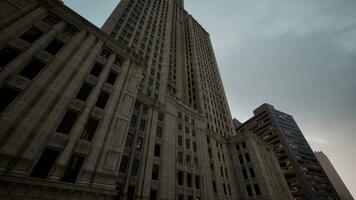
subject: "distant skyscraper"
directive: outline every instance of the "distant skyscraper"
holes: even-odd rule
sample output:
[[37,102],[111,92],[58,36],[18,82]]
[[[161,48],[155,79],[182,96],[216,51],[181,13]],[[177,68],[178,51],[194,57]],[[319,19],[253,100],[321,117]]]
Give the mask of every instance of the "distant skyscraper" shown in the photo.
[[263,104],[254,111],[254,116],[238,127],[237,134],[242,133],[246,131],[250,131],[257,135],[264,140],[273,146],[275,153],[293,196],[295,200],[308,200],[331,199],[339,199],[339,198],[332,185],[316,158],[313,152],[292,116],[277,110],[272,106],[268,104]]
[[350,193],[346,186],[339,175],[331,162],[328,158],[324,153],[320,151],[321,152],[315,152],[315,155],[319,162],[323,168],[325,172],[329,178],[335,189],[339,195],[340,199],[343,200],[354,200],[354,199]]

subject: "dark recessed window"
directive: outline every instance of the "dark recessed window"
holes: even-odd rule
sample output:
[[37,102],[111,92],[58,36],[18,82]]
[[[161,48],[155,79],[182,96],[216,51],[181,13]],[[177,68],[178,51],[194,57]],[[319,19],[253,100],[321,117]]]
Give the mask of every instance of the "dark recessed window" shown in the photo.
[[56,17],[52,15],[48,15],[47,17],[43,19],[44,22],[51,26],[53,26],[59,22],[59,21],[58,17]]
[[183,185],[183,172],[182,171],[178,171],[178,185]]
[[157,200],[157,190],[151,190],[150,195],[150,200]]
[[133,134],[129,132],[127,135],[126,142],[125,141],[125,146],[126,148],[130,148],[132,145],[133,140],[134,138]]
[[72,25],[70,24],[69,23],[63,32],[63,34],[69,37],[71,37],[75,35],[78,31],[78,29]]
[[240,145],[238,144],[236,144],[236,150],[239,151],[240,149]]
[[248,194],[248,196],[253,196],[252,189],[250,186],[251,185],[246,185],[246,189]]
[[215,181],[211,182],[213,183],[213,189],[214,193],[217,193],[217,189],[216,182]]
[[145,131],[146,121],[147,120],[141,119],[140,124],[140,129],[141,131]]
[[2,113],[16,98],[20,93],[19,91],[9,87],[6,86],[0,89],[0,113]]
[[152,180],[158,180],[159,174],[159,166],[155,164],[154,163],[152,170]]
[[96,107],[98,107],[102,109],[104,109],[107,103],[110,96],[109,94],[105,92],[101,92],[96,103]]
[[159,148],[162,147],[158,144],[155,144],[154,152],[154,156],[156,157],[160,157],[160,153],[161,149]]
[[247,173],[246,169],[242,169],[242,172],[244,179],[248,179]]
[[78,113],[71,111],[67,111],[58,127],[56,131],[61,133],[68,134],[69,134],[73,126],[77,119],[78,115]]
[[244,163],[243,156],[241,155],[237,156],[239,157],[239,161],[241,165],[242,164]]
[[258,184],[254,184],[254,188],[256,193],[256,195],[261,195],[261,192],[259,187]]
[[54,39],[45,49],[45,51],[53,55],[56,55],[60,49],[64,46],[64,43],[56,39]]
[[59,153],[58,151],[53,150],[49,149],[45,149],[42,154],[32,172],[30,176],[33,177],[42,178],[46,178],[54,163]]
[[32,80],[33,79],[38,75],[45,66],[46,65],[45,63],[40,61],[36,59],[33,59],[29,64],[25,66],[25,67],[19,74],[22,76]]
[[99,121],[95,119],[89,118],[89,120],[88,120],[84,130],[81,136],[81,139],[89,141],[92,141],[93,138],[97,129],[99,122]]
[[84,157],[79,156],[75,155],[73,155],[70,160],[62,178],[62,181],[66,182],[75,183],[76,180],[80,172],[84,161]]
[[137,176],[139,169],[139,160],[138,159],[134,159],[133,162],[132,166],[131,175],[136,176]]
[[120,173],[124,173],[126,172],[129,159],[128,156],[123,156],[121,160],[119,171]]
[[131,128],[135,128],[137,123],[137,116],[136,115],[132,115],[130,122],[130,126]]
[[32,28],[22,35],[20,38],[30,43],[32,43],[38,39],[38,38],[42,36],[43,32],[38,29],[34,27],[32,27]]
[[196,189],[200,189],[200,177],[196,175],[195,176],[195,185]]
[[245,157],[247,162],[250,162],[251,161],[250,157],[248,153],[245,153]]
[[156,136],[160,138],[162,137],[162,127],[158,126],[157,125]]
[[114,85],[115,82],[117,77],[118,73],[114,71],[111,71],[108,77],[106,82],[112,85]]
[[187,177],[186,175],[187,181],[187,185],[188,187],[192,187],[192,175],[188,173],[187,172]]
[[183,194],[179,194],[178,196],[178,200],[184,200],[184,195]]
[[0,50],[0,67],[3,67],[9,63],[21,53],[17,50],[11,47],[8,46]]
[[103,66],[101,64],[97,63],[96,62],[92,69],[90,73],[92,75],[98,77],[100,74],[103,68]]
[[252,178],[256,177],[255,176],[255,173],[253,168],[249,168],[249,171]]
[[78,99],[84,101],[86,101],[88,97],[89,96],[91,91],[93,87],[90,85],[86,83],[84,83],[80,89],[76,97]]
[[134,200],[135,198],[135,186],[134,185],[130,185],[128,188],[127,193],[127,200]]

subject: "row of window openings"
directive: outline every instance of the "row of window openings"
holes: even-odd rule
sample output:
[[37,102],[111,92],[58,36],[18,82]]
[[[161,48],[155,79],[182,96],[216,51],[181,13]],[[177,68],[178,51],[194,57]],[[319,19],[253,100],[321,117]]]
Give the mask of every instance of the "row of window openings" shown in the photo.
[[[240,154],[238,156],[240,164],[244,164],[244,161],[243,156],[244,155]],[[251,162],[251,159],[248,153],[243,154],[246,156],[244,156],[246,161],[247,162]]]
[[[212,181],[213,187],[213,189],[214,193],[218,193],[217,189],[217,185],[215,181]],[[226,186],[223,182],[223,184],[224,194],[227,195]],[[228,183],[228,187],[229,195],[232,196],[231,189],[230,185]]]
[[[184,184],[184,172],[182,171],[178,171],[177,178],[178,185],[183,186]],[[186,181],[186,186],[188,187],[192,187],[192,177],[193,175],[189,173],[185,173]],[[200,189],[200,177],[198,175],[194,175],[195,179],[194,181],[195,185],[195,189]]]
[[[185,141],[185,145],[186,149],[190,149],[190,145],[191,143],[190,139],[186,138]],[[178,144],[179,146],[183,146],[183,137],[180,135],[178,135]],[[197,145],[195,141],[192,142],[193,151],[196,152],[197,152]]]
[[[186,134],[190,134],[190,128],[186,126],[185,127],[185,132]],[[178,123],[178,130],[181,131],[182,131],[183,127],[184,126],[180,123]],[[196,132],[193,128],[192,131],[191,130],[193,136],[195,137],[196,136]]]
[[[178,163],[183,164],[183,152],[178,152],[178,159],[177,157]],[[191,163],[191,155],[186,155],[186,157],[185,164],[186,164],[190,165]],[[199,167],[198,162],[198,158],[196,157],[194,157],[194,161],[193,159],[195,166],[198,168]]]
[[[121,160],[120,166],[119,168],[119,172],[122,173],[126,173],[127,171],[128,166],[129,162],[129,157],[125,155],[124,155]],[[135,158],[132,162],[131,175],[133,176],[137,176],[139,171],[140,161],[140,160]],[[158,180],[159,176],[159,165],[155,164],[153,164],[152,169],[151,179],[154,180]]]
[[[60,152],[52,149],[45,148],[43,152],[32,171],[30,175],[31,177],[42,178],[47,178],[47,177],[55,162]],[[75,183],[78,176],[80,172],[85,159],[85,157],[80,156],[76,155],[72,155],[72,156],[69,162],[63,175],[61,180],[65,182]]]
[[[253,184],[254,190],[257,196],[261,195],[261,191],[258,185],[259,184]],[[249,197],[253,196],[253,194],[252,187],[250,185],[246,185],[246,189],[248,194],[248,196],[251,196]]]

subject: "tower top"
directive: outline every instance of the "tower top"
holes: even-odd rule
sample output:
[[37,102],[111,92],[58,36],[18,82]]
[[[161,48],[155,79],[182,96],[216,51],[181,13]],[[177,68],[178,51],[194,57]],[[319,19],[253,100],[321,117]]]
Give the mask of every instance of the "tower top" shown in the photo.
[[175,0],[175,2],[183,8],[184,8],[184,0]]

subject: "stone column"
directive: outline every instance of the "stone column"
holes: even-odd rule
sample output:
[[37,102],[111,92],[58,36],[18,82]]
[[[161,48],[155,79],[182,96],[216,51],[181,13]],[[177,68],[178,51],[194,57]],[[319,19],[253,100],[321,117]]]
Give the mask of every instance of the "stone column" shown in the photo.
[[36,2],[29,5],[24,8],[18,9],[16,12],[12,13],[1,19],[0,20],[0,29],[2,29],[6,27],[7,26],[20,18],[33,10],[38,6],[37,2]]
[[73,149],[76,143],[83,131],[85,127],[86,123],[89,118],[89,114],[95,105],[106,79],[110,72],[112,68],[112,66],[116,59],[116,55],[112,54],[108,59],[107,63],[105,66],[103,71],[99,77],[97,85],[93,89],[87,100],[86,105],[83,111],[77,120],[75,125],[72,130],[70,134],[70,139],[64,150],[62,151],[55,164],[55,169],[49,177],[54,180],[59,180],[62,176],[65,168],[70,160]]

